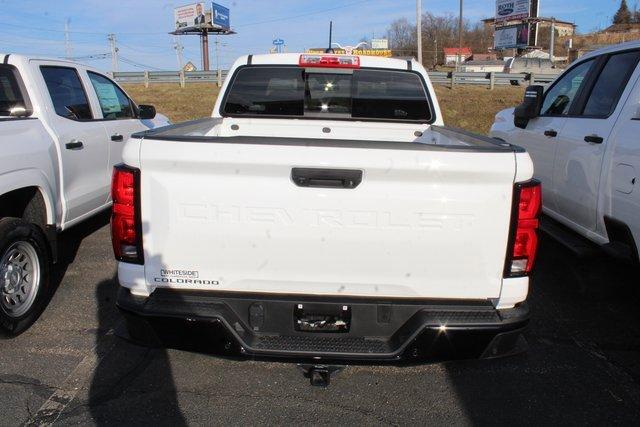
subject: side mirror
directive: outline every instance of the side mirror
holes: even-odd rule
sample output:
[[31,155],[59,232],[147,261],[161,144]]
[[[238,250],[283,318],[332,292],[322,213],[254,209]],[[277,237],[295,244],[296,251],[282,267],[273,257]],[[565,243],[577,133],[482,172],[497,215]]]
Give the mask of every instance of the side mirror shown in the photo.
[[32,113],[33,112],[23,106],[15,106],[10,108],[9,112],[9,116],[12,117],[27,117],[31,115]]
[[156,110],[154,106],[150,105],[140,105],[138,106],[139,110],[139,118],[142,119],[151,119],[155,118],[156,114]]
[[523,102],[515,108],[514,115],[514,126],[525,129],[529,121],[529,120],[538,117],[541,111],[544,91],[544,87],[539,85],[533,85],[526,88]]

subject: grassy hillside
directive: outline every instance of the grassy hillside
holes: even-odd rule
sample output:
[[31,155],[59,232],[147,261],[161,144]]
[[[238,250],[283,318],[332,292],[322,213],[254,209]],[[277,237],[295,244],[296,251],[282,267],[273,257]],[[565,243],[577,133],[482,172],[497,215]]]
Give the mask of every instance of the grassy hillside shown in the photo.
[[[515,87],[505,87],[497,88],[492,91],[484,87],[466,86],[458,86],[453,89],[442,86],[437,86],[436,91],[444,116],[446,125],[462,128],[479,133],[487,133],[493,121],[495,114],[502,109],[514,106],[521,102],[523,95],[523,89]],[[158,112],[167,116],[174,122],[189,120],[210,115],[219,90],[214,84],[204,83],[192,83],[181,89],[177,84],[157,84],[152,84],[147,88],[140,84],[132,85],[124,85],[125,90],[132,96],[137,103],[155,105]]]
[[185,88],[181,88],[176,84],[171,84],[155,83],[146,88],[141,84],[127,84],[122,86],[132,98],[139,104],[150,104],[155,106],[157,111],[167,116],[173,122],[185,121],[203,117],[210,116],[218,93],[218,89],[215,84],[203,83],[198,83],[188,84]]
[[457,86],[452,89],[445,86],[436,86],[435,90],[444,116],[445,124],[475,132],[487,134],[493,122],[496,113],[506,108],[513,107],[521,103],[524,95],[524,88],[518,87],[501,87],[491,90],[487,88],[474,86]]

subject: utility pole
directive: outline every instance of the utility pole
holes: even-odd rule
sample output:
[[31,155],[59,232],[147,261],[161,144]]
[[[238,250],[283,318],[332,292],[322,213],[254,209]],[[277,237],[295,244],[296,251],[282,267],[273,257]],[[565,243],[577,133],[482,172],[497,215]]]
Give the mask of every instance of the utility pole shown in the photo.
[[208,31],[206,28],[201,31],[201,44],[202,66],[203,71],[209,71],[209,54],[208,35]]
[[217,83],[218,87],[222,87],[222,74],[220,66],[220,42],[219,37],[220,36],[216,35],[215,42],[216,61],[217,75]]
[[116,43],[116,39],[115,34],[111,33],[109,34],[108,35],[108,39],[110,43],[111,52],[112,64],[112,73],[117,72],[119,71],[118,64],[118,49]]
[[179,41],[178,37],[174,36],[174,48],[176,52],[177,59],[178,65],[178,71],[182,70],[183,68],[183,52],[184,48]]
[[422,51],[422,38],[421,33],[422,35],[421,20],[421,0],[416,0],[416,26],[417,48],[418,63],[422,64],[422,58],[423,60]]
[[434,61],[434,70],[438,64],[438,44],[437,33],[436,36],[434,39],[435,46]]
[[549,58],[553,65],[554,61],[554,57],[555,39],[555,18],[552,18],[551,26],[550,29],[551,33],[550,35],[550,39]]
[[66,59],[70,60],[71,59],[73,55],[72,50],[69,33],[69,18],[66,18],[65,21],[64,31],[65,39],[65,53]]
[[462,61],[462,52],[461,54],[462,46],[462,42],[463,20],[463,0],[460,0],[459,24],[459,35],[458,33],[459,41],[458,60],[456,66],[456,70],[461,65]]

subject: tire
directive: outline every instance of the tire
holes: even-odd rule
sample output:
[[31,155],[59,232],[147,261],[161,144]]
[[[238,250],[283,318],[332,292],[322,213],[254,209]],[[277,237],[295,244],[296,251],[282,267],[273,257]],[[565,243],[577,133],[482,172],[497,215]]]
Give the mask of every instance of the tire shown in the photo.
[[43,232],[38,226],[17,218],[2,218],[0,222],[0,332],[9,337],[16,336],[28,329],[38,318],[46,305],[50,287],[51,273],[51,257],[47,242]]

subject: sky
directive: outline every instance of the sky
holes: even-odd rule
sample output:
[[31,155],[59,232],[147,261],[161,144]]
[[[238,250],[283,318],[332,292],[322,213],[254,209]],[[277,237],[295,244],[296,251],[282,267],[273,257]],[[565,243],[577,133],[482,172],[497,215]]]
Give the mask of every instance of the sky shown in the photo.
[[[76,0],[0,0],[0,52],[45,55],[49,57],[65,57],[65,23],[67,19],[72,56],[99,69],[111,71],[111,58],[95,58],[110,51],[107,33],[115,34],[121,60],[119,64],[120,71],[153,70],[174,70],[178,68],[173,36],[167,33],[173,29],[173,7],[189,4],[189,0]],[[298,52],[310,47],[323,47],[327,44],[329,20],[334,22],[334,40],[344,45],[355,45],[364,37],[379,37],[384,35],[389,24],[394,20],[403,17],[415,23],[416,0],[216,0],[220,4],[230,8],[231,26],[238,34],[220,37],[220,66],[225,69],[239,56],[250,53],[266,53],[271,48],[274,37],[284,39],[289,52]],[[577,23],[579,32],[585,33],[608,26],[621,0],[540,0],[541,15]],[[494,15],[495,0],[464,0],[464,17],[472,22]],[[459,4],[457,0],[422,0],[422,9],[437,14],[458,13]],[[200,69],[199,37],[195,36],[180,36],[179,41],[184,47],[184,61],[190,60]],[[210,60],[212,70],[217,67],[214,38],[210,36]],[[628,0],[632,8],[637,1]]]

